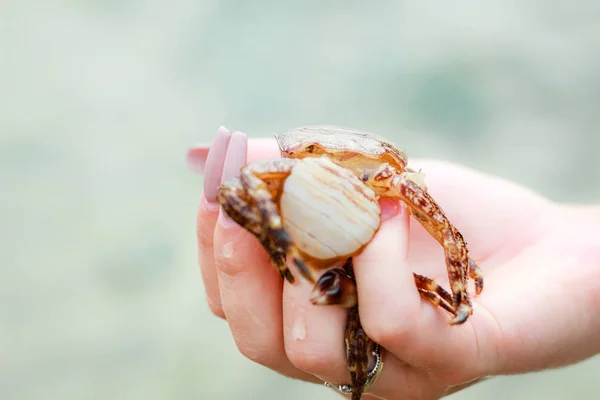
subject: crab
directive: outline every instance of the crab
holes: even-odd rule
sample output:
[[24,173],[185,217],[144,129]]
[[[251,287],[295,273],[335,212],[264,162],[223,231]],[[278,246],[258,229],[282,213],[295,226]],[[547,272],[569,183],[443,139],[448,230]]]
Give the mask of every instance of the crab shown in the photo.
[[293,284],[296,279],[290,267],[315,286],[310,299],[316,305],[338,305],[350,309],[345,336],[348,362],[355,398],[359,399],[367,379],[369,342],[360,325],[357,309],[358,298],[350,261],[366,247],[378,230],[382,220],[378,199],[387,198],[401,201],[413,216],[443,248],[450,286],[451,294],[430,278],[414,273],[414,280],[421,298],[435,306],[439,306],[452,315],[450,324],[463,324],[473,312],[467,286],[469,277],[475,281],[475,291],[477,295],[483,290],[483,279],[481,271],[473,260],[469,258],[466,242],[428,192],[421,173],[408,168],[406,154],[390,141],[374,134],[347,128],[328,126],[310,126],[297,128],[275,136],[283,158],[256,161],[243,167],[238,178],[224,182],[219,190],[218,200],[226,213],[236,222],[257,237],[284,279]]

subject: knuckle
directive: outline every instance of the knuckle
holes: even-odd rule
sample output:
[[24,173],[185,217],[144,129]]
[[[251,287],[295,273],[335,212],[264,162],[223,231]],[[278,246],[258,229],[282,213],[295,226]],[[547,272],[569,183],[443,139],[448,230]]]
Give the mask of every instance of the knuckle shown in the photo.
[[277,365],[276,359],[278,358],[273,350],[268,346],[256,345],[256,343],[249,343],[245,341],[236,340],[236,344],[241,354],[248,359],[256,363],[271,369],[275,369]]
[[397,347],[398,345],[405,346],[409,345],[412,335],[412,324],[409,322],[413,320],[408,314],[403,318],[394,318],[393,315],[402,315],[400,314],[386,314],[378,313],[375,315],[370,315],[361,316],[363,328],[365,332],[370,339],[384,347]]
[[[286,350],[287,356],[291,363],[298,369],[311,374],[320,375],[330,375],[330,373],[338,363],[337,357],[334,356],[331,351],[322,352],[316,351],[313,349],[306,349],[288,348]],[[343,365],[342,368],[338,370],[343,370]]]

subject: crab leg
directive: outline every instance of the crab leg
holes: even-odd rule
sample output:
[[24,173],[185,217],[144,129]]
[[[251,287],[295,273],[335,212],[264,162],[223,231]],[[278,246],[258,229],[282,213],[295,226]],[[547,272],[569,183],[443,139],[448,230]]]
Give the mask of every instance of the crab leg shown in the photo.
[[468,257],[468,252],[466,244],[461,234],[450,222],[434,199],[418,184],[405,175],[396,175],[391,181],[391,191],[396,192],[398,197],[407,205],[411,213],[432,236],[443,246],[451,289],[453,296],[452,306],[456,311],[456,317],[452,320],[452,324],[462,324],[472,313],[472,308],[467,289],[467,281],[470,271],[479,278],[480,288],[483,282],[477,267],[470,267],[470,263],[474,264]]
[[345,332],[345,338],[347,357],[347,364],[351,379],[352,393],[352,399],[360,400],[368,379],[369,367],[369,345],[371,341],[362,328],[358,311],[358,305],[349,309]]
[[[345,308],[351,308],[357,305],[357,296],[356,285],[353,279],[341,269],[332,269],[327,271],[320,277],[315,286],[311,299],[314,304],[323,305],[339,305]],[[456,317],[456,310],[452,307],[453,299],[451,295],[434,281],[431,279],[421,275],[413,273],[416,285],[420,295],[422,298],[435,306],[440,306]]]
[[282,248],[277,246],[266,230],[262,229],[262,218],[257,208],[253,205],[247,192],[241,183],[237,178],[223,183],[219,191],[218,200],[229,217],[256,237],[268,253],[273,263],[278,269],[282,277],[291,283],[295,283],[295,279],[286,265],[286,255]]
[[475,290],[477,295],[478,295],[482,292],[484,283],[483,276],[483,274],[481,270],[478,266],[473,260],[469,258],[469,277],[475,281]]
[[298,249],[294,244],[291,238],[284,228],[282,219],[272,194],[267,184],[267,180],[278,179],[284,179],[290,174],[292,169],[300,161],[293,159],[273,159],[256,162],[245,166],[241,171],[240,181],[250,196],[254,201],[255,206],[262,216],[263,226],[268,232],[271,239],[276,246],[282,249],[298,269],[305,279],[314,284],[316,280],[311,274],[309,269],[302,258]]
[[[361,324],[359,313],[358,304],[355,305],[349,309],[345,331],[345,338],[347,365],[350,374],[352,390],[352,400],[360,400],[365,388],[368,379],[369,369],[369,351],[375,344],[366,334]],[[343,268],[343,272],[355,285],[354,278],[354,274],[352,262],[352,258],[349,258]]]
[[475,279],[477,293],[481,292],[483,285],[483,280],[481,272],[474,262],[469,259],[467,247],[462,235],[450,222],[440,207],[428,193],[420,176],[409,170],[399,175],[397,170],[388,164],[384,164],[373,174],[368,183],[379,191],[383,196],[402,200],[407,206],[410,212],[419,222],[443,247],[451,290],[453,295],[452,306],[456,311],[456,315],[451,324],[462,324],[472,313],[472,308],[467,289],[468,277]]
[[287,178],[298,161],[293,159],[272,159],[255,162],[242,168],[240,178],[225,182],[219,192],[219,202],[223,207],[225,212],[235,221],[257,237],[279,270],[282,276],[292,284],[296,281],[287,266],[285,260],[287,254],[307,280],[314,283],[314,279],[311,275],[297,248],[283,227],[281,217],[273,197],[277,195],[282,185],[269,185],[268,183],[279,183]]
[[413,273],[415,279],[415,283],[422,298],[435,306],[439,306],[455,316],[457,311],[452,307],[453,300],[451,295],[434,281],[431,279],[421,275]]

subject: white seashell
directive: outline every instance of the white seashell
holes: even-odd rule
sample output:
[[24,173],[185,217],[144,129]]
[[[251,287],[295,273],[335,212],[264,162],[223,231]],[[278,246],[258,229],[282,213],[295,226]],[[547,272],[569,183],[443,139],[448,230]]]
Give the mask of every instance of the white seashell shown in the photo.
[[375,193],[351,172],[339,166],[326,157],[302,159],[286,180],[280,202],[280,206],[285,228],[301,251],[317,259],[326,259],[351,255],[371,240],[380,225],[380,208]]

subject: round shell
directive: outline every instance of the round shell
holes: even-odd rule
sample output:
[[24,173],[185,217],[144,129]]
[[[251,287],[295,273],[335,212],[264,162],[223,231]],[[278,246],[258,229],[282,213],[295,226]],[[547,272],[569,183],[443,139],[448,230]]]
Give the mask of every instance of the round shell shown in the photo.
[[354,129],[334,126],[306,126],[293,129],[285,133],[275,135],[277,141],[283,156],[291,158],[302,158],[307,150],[312,144],[320,147],[330,154],[341,153],[357,153],[372,159],[390,158],[400,166],[405,167],[407,160],[406,154],[387,139],[375,134]]
[[280,206],[286,232],[291,236],[294,242],[302,252],[317,260],[337,259],[353,255],[371,241],[380,224],[380,209],[375,192],[366,186],[350,171],[337,165],[327,157],[303,159],[295,166],[286,180],[280,200]]

